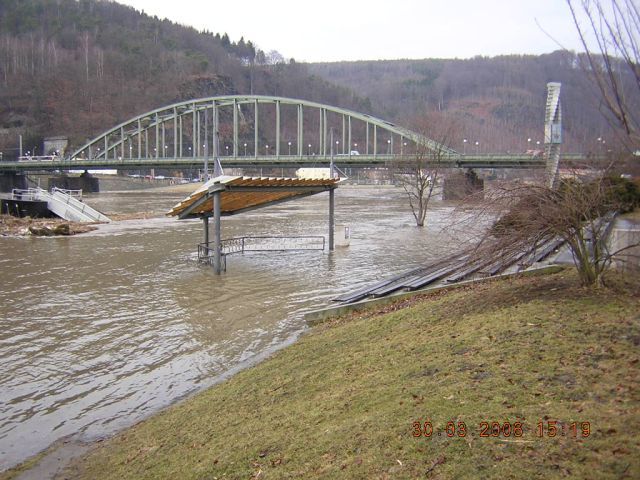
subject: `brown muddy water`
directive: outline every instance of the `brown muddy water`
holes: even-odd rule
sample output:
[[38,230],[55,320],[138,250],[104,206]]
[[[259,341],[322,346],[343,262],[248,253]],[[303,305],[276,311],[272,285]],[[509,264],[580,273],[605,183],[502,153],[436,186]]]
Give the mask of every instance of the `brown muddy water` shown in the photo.
[[[202,238],[201,222],[161,218],[114,222],[82,236],[59,238],[0,238],[0,471],[9,468],[67,435],[85,442],[109,435],[204,387],[257,358],[292,342],[307,328],[303,320],[304,312],[330,305],[332,297],[431,260],[454,249],[458,239],[444,230],[454,206],[435,202],[426,230],[416,228],[401,189],[340,187],[336,193],[336,221],[352,227],[351,247],[329,252],[282,253],[233,255],[228,260],[228,272],[218,277],[196,262],[196,245]],[[324,194],[223,219],[223,238],[247,235],[327,235],[328,226],[328,195]],[[185,195],[136,191],[104,193],[86,197],[86,202],[104,212],[164,212]]]

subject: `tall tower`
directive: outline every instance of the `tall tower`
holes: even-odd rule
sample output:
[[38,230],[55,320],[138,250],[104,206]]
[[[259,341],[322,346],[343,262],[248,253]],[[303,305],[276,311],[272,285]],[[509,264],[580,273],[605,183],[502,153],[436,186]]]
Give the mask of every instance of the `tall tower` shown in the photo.
[[560,154],[560,148],[562,141],[562,133],[560,95],[561,84],[556,82],[551,82],[547,84],[547,96],[545,120],[544,137],[547,181],[550,188],[554,188],[558,175],[558,169]]

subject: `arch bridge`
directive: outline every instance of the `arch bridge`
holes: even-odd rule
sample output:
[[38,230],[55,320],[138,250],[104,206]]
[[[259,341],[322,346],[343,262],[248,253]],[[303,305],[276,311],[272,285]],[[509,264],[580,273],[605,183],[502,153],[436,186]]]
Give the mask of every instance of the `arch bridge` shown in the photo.
[[196,99],[168,105],[129,119],[92,139],[65,158],[24,158],[10,166],[6,161],[0,166],[23,170],[31,169],[84,168],[190,167],[206,165],[209,159],[218,158],[223,166],[234,167],[269,166],[295,167],[328,164],[331,159],[344,166],[383,166],[400,157],[411,155],[422,148],[438,152],[438,162],[453,167],[491,168],[510,167],[538,168],[546,166],[543,158],[529,155],[464,155],[421,134],[370,115],[311,101],[272,96],[248,95],[232,95]]

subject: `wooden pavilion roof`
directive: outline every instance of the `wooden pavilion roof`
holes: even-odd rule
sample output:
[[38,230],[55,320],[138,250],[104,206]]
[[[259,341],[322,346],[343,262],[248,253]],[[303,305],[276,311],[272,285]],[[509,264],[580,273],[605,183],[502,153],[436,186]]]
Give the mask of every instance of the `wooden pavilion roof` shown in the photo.
[[330,179],[289,178],[277,177],[257,177],[227,176],[223,175],[211,179],[171,209],[166,215],[177,216],[181,219],[190,218],[196,218],[213,215],[213,194],[220,191],[221,197],[221,214],[226,216],[279,203],[290,200],[331,190],[337,188],[338,178]]

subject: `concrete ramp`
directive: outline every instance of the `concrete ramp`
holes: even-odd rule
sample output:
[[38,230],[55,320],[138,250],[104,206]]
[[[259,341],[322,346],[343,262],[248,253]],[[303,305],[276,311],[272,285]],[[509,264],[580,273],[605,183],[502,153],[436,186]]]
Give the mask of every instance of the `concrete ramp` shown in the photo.
[[110,222],[109,218],[73,196],[71,192],[54,188],[51,192],[38,188],[26,190],[13,190],[13,196],[18,196],[22,199],[29,199],[42,201],[46,201],[49,210],[63,219],[76,222]]

